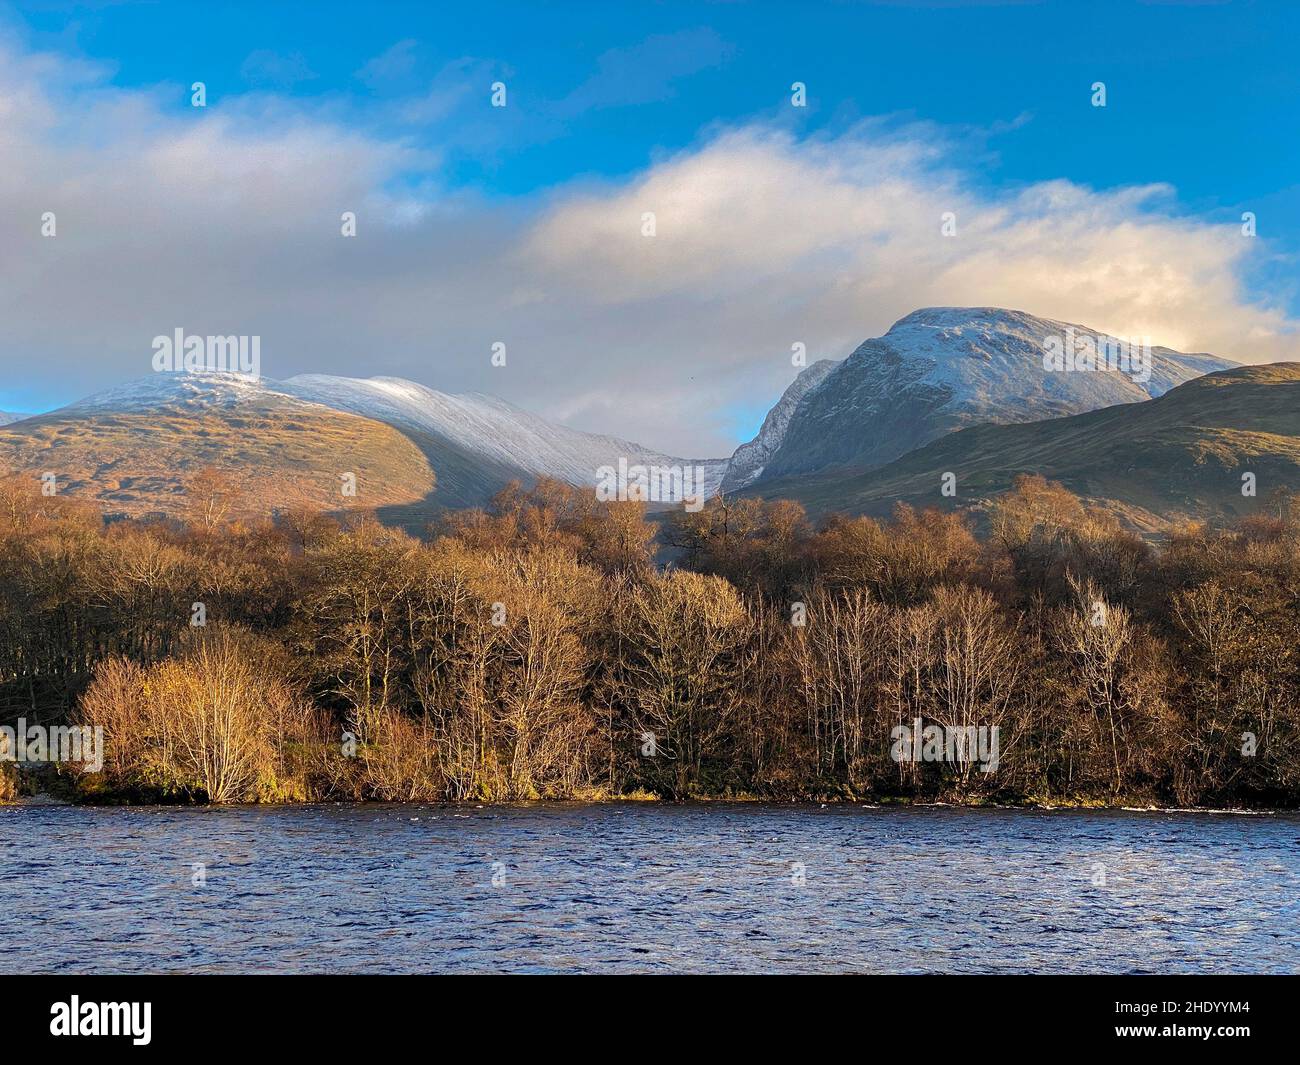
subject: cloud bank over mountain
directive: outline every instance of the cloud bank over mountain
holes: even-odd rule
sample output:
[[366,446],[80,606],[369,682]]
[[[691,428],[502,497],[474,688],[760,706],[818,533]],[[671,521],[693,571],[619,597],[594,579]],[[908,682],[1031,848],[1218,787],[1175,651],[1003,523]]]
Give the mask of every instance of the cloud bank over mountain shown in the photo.
[[[676,454],[724,455],[739,442],[720,411],[744,402],[760,417],[795,375],[790,346],[806,344],[808,360],[842,357],[919,305],[1004,306],[1248,362],[1295,358],[1294,322],[1247,287],[1247,272],[1270,248],[1232,223],[1187,216],[1168,186],[1092,190],[1064,179],[996,191],[987,180],[988,154],[970,157],[959,131],[884,119],[859,121],[826,134],[801,131],[791,114],[761,113],[742,126],[704,130],[690,149],[652,156],[636,174],[581,180],[509,198],[458,179],[437,148],[439,116],[478,108],[486,144],[494,122],[527,126],[531,112],[489,107],[488,62],[467,60],[380,114],[341,94],[304,98],[261,90],[189,107],[189,85],[117,88],[107,67],[34,49],[11,35],[0,45],[0,309],[7,408],[50,406],[149,372],[152,338],[181,326],[192,333],[261,335],[264,374],[281,380],[304,372],[401,376],[445,392],[486,391],[583,430],[645,440]],[[577,86],[568,106],[599,106],[599,97]],[[339,235],[344,211],[357,213],[357,237]],[[43,213],[55,212],[57,237],[41,236]],[[496,342],[506,344],[506,365],[491,364]],[[945,211],[955,216],[955,236],[940,232]],[[655,236],[642,236],[645,213],[655,214]],[[702,62],[724,45],[702,39]]]

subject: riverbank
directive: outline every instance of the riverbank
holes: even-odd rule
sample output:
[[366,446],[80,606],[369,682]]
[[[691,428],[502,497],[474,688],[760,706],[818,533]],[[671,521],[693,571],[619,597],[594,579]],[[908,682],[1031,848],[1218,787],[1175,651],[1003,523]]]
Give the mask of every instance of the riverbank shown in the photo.
[[[1291,589],[1300,560],[1300,523],[1250,520],[1231,530],[1187,532],[1159,553],[1097,521],[1065,490],[1030,478],[994,506],[998,534],[981,542],[953,515],[900,510],[889,523],[855,518],[812,528],[788,502],[735,501],[684,517],[671,532],[684,554],[673,568],[657,566],[644,513],[592,510],[589,498],[552,485],[503,495],[486,513],[461,515],[419,541],[371,521],[220,529],[86,522],[73,513],[21,513],[0,530],[7,561],[7,627],[0,643],[0,746],[16,756],[96,766],[103,778],[79,783],[73,799],[92,803],[508,800],[610,798],[642,790],[665,798],[766,799],[1267,808],[1300,806],[1300,644]],[[81,752],[41,750],[44,729],[78,730]],[[171,567],[163,585],[126,580],[158,558]],[[77,560],[66,573],[47,560]]]
[[551,806],[642,804],[653,806],[805,806],[874,809],[939,809],[943,808],[1040,811],[1115,811],[1139,813],[1282,814],[1297,812],[1296,806],[1186,806],[1153,802],[1132,795],[1106,799],[1091,796],[1055,797],[992,798],[986,795],[950,795],[930,796],[870,795],[852,796],[808,795],[768,796],[751,794],[695,795],[682,798],[665,797],[642,790],[619,794],[592,788],[571,796],[500,801],[477,799],[428,799],[394,800],[312,797],[295,800],[213,804],[196,797],[126,794],[95,789],[83,793],[74,786],[50,791],[13,791],[0,797],[0,806],[46,806],[148,808],[285,808],[338,805],[436,807],[448,809],[509,808],[534,805]]

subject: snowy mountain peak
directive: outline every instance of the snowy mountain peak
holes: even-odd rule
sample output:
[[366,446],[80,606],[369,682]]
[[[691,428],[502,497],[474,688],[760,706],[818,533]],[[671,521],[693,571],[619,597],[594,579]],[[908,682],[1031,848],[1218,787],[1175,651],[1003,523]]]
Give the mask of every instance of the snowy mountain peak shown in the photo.
[[157,373],[95,394],[62,409],[60,413],[87,418],[124,413],[236,414],[251,404],[259,410],[303,406],[360,416],[399,429],[422,450],[439,479],[439,499],[450,505],[481,505],[513,479],[528,484],[544,476],[579,486],[594,486],[604,478],[603,469],[623,466],[697,467],[689,481],[707,496],[716,492],[726,469],[727,459],[696,460],[673,457],[617,437],[587,433],[556,424],[499,398],[481,393],[447,394],[401,378],[381,377],[363,379],[309,373],[280,382],[230,372]]
[[1237,364],[1208,354],[1188,354],[1157,346],[1144,349],[1141,373],[1112,368],[1059,370],[1045,368],[1044,356],[1055,345],[1067,348],[1083,337],[1096,344],[1126,341],[1083,326],[998,308],[928,307],[899,319],[885,335],[865,341],[794,408],[779,444],[762,466],[762,479],[809,472],[831,466],[872,467],[891,460],[953,430],[981,422],[1006,423],[1034,421],[1154,398],[1190,379]]
[[546,476],[579,485],[595,485],[601,467],[617,466],[621,457],[630,465],[680,466],[693,463],[703,467],[707,494],[715,492],[726,469],[726,459],[691,460],[672,457],[618,437],[587,433],[556,424],[498,398],[480,393],[446,394],[403,379],[386,377],[363,379],[318,375],[299,375],[278,386],[291,395],[433,436],[496,467],[514,471],[522,478]]
[[1089,336],[1099,344],[1113,340],[1084,327],[997,307],[927,307],[900,318],[884,335],[865,341],[841,363],[825,359],[803,369],[769,411],[757,436],[728,459],[679,459],[618,437],[582,432],[548,420],[494,396],[480,393],[449,394],[397,377],[353,378],[308,373],[280,382],[229,372],[157,373],[89,397],[63,410],[88,418],[102,412],[167,410],[217,414],[251,403],[261,412],[299,403],[360,416],[397,428],[420,448],[439,478],[441,500],[480,504],[511,479],[529,483],[543,476],[582,486],[597,484],[605,468],[624,466],[701,467],[706,494],[837,466],[876,467],[950,432],[975,423],[1017,423],[1052,418],[1155,397],[1188,380],[1236,364],[1211,355],[1181,353],[1161,346],[1145,349],[1142,375],[1112,368],[1058,371],[1043,360],[1050,346]]
[[[1004,399],[1003,407],[1023,401],[1028,411],[1057,400],[1074,408],[1082,401],[1085,409],[1156,397],[1193,377],[1231,367],[1237,363],[1204,353],[1183,353],[1149,343],[1149,338],[1119,337],[1076,324],[1044,318],[1021,311],[996,308],[931,307],[919,309],[897,321],[883,337],[866,341],[851,357],[869,358],[879,353],[882,344],[913,360],[931,360],[934,364],[926,379],[932,384],[954,387],[954,402],[959,406],[995,393]],[[1147,342],[1151,356],[1150,375],[1114,370],[1063,373],[1044,370],[1043,355],[1054,341],[1066,347],[1075,339],[1089,338],[1094,345]]]
[[993,307],[930,306],[916,309],[898,320],[890,328],[889,333],[900,332],[916,327],[925,327],[939,329],[988,328],[1004,328],[1020,326],[1031,326],[1033,322],[1047,321],[1029,313],[1012,309]]
[[273,383],[252,375],[223,371],[193,371],[189,372],[158,372],[97,393],[68,405],[64,410],[99,409],[109,408],[131,411],[150,408],[163,404],[188,403],[200,405],[225,405],[250,399],[269,390],[267,386]]

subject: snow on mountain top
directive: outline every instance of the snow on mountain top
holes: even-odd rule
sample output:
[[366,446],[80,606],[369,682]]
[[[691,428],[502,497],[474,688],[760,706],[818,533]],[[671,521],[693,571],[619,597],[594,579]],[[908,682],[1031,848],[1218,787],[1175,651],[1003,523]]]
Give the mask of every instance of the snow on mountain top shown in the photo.
[[493,466],[495,476],[551,477],[581,486],[595,483],[602,466],[702,466],[709,495],[725,481],[729,489],[746,486],[761,476],[779,476],[837,463],[871,464],[967,424],[1036,420],[1155,397],[1192,378],[1237,365],[1229,360],[1153,347],[1148,381],[1125,371],[1055,372],[1043,368],[1046,342],[1069,334],[1098,336],[1085,327],[1000,308],[927,307],[900,318],[884,336],[867,340],[842,362],[824,360],[804,369],[770,410],[757,436],[728,459],[680,459],[614,436],[586,433],[557,424],[496,397],[480,393],[448,394],[393,376],[361,379],[307,373],[279,382],[231,372],[157,373],[84,399],[64,410],[149,410],[160,406],[223,407],[253,401],[306,402],[360,415],[441,440],[463,455]]
[[1135,337],[1113,337],[1081,325],[1042,318],[1020,311],[992,308],[932,307],[919,309],[897,321],[883,337],[866,341],[849,359],[871,357],[882,345],[912,361],[927,361],[932,365],[922,379],[925,383],[953,390],[953,407],[972,406],[1010,411],[1020,404],[1031,416],[1063,406],[1086,409],[1153,398],[1196,376],[1237,365],[1234,361],[1203,353],[1184,353],[1152,344],[1149,380],[1122,370],[1083,372],[1047,371],[1041,362],[1049,339],[1063,340],[1070,335],[1120,341],[1139,340]]
[[461,452],[493,464],[495,476],[506,472],[524,479],[546,476],[578,485],[596,485],[601,467],[618,467],[621,458],[628,466],[701,467],[705,493],[711,495],[719,488],[728,460],[674,458],[619,437],[587,433],[553,423],[499,398],[481,393],[447,394],[404,379],[388,377],[361,379],[307,373],[283,382],[220,370],[155,374],[97,393],[62,409],[69,412],[111,411],[140,412],[165,407],[221,408],[261,400],[308,403],[369,418],[439,438]]
[[274,382],[252,375],[223,371],[195,371],[191,372],[158,372],[94,394],[66,406],[62,410],[98,409],[107,408],[134,411],[168,403],[185,402],[203,405],[221,405],[248,399],[265,392],[273,392]]
[[[882,465],[947,433],[976,424],[1036,421],[1146,400],[1204,374],[1236,365],[1228,360],[1202,354],[1187,355],[1162,347],[1139,348],[1137,367],[1126,364],[1130,351],[1124,347],[1125,366],[1075,366],[1079,342],[1091,337],[1094,346],[1110,339],[1086,327],[1037,317],[1021,311],[984,307],[927,307],[899,319],[883,336],[866,340],[795,405],[780,436],[780,444],[760,467],[763,480],[794,476],[838,466],[868,468]],[[1070,366],[1052,366],[1053,351],[1071,353]]]
[[621,457],[630,465],[689,466],[703,466],[707,493],[712,494],[721,482],[727,460],[698,460],[675,458],[617,437],[582,432],[557,424],[493,396],[480,393],[447,394],[398,378],[385,377],[366,379],[310,374],[296,376],[278,386],[288,394],[443,438],[466,451],[505,466],[582,485],[595,484],[601,466],[617,466]]

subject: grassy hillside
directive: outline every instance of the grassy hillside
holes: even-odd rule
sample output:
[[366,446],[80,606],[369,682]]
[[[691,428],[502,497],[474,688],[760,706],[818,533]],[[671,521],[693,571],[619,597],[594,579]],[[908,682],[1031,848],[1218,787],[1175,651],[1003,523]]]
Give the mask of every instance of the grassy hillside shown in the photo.
[[[209,466],[232,476],[241,495],[238,511],[250,517],[264,517],[277,508],[307,505],[331,510],[400,507],[412,514],[428,509],[438,494],[435,470],[417,442],[379,422],[280,397],[261,396],[232,406],[208,407],[178,402],[140,413],[64,410],[0,428],[0,472],[39,476],[47,471],[56,474],[59,493],[98,501],[110,515],[178,514],[187,504],[182,485],[196,472]],[[358,487],[354,499],[343,496],[340,474],[355,473]]]

